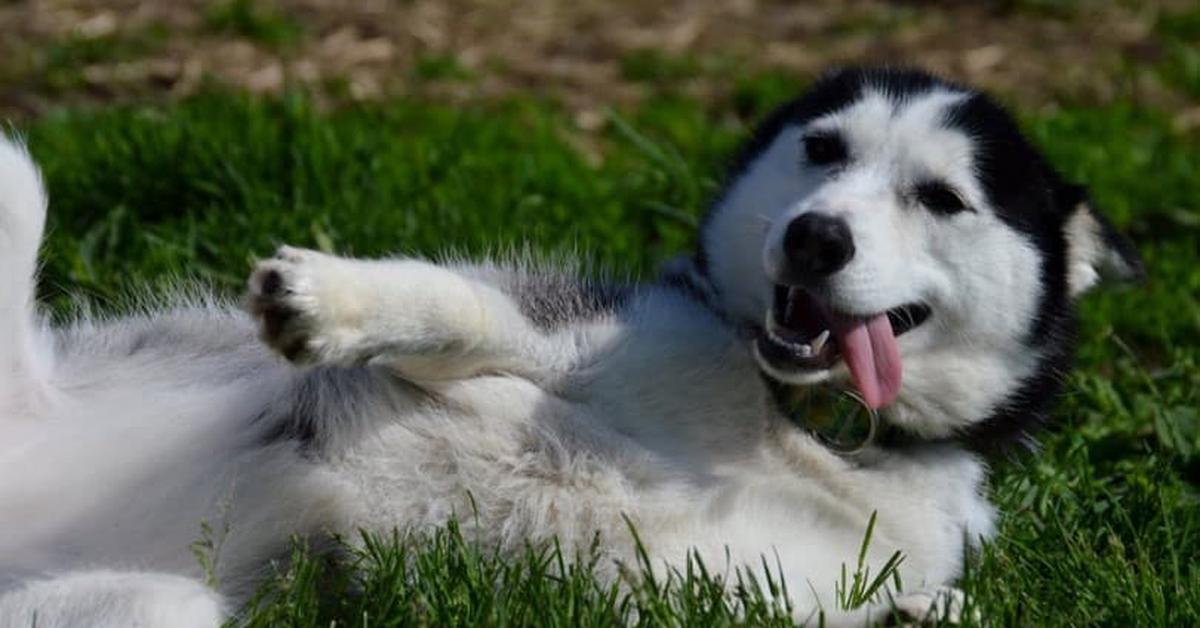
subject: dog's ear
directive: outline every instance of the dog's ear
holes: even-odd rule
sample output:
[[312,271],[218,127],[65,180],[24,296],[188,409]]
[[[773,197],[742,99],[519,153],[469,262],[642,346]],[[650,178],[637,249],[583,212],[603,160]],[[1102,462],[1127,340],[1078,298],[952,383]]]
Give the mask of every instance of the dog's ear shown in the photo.
[[1066,184],[1056,190],[1056,202],[1067,213],[1064,229],[1067,248],[1067,263],[1068,285],[1072,297],[1079,296],[1101,280],[1140,281],[1145,278],[1145,268],[1139,253],[1131,240],[1116,230],[1109,220],[1097,210],[1082,186]]

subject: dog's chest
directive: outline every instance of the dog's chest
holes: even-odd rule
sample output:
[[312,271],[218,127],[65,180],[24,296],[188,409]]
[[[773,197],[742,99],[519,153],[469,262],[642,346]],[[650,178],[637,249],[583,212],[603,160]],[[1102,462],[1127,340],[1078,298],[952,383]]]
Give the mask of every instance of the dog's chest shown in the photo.
[[760,446],[772,408],[769,395],[746,343],[726,324],[693,304],[650,298],[643,308],[624,320],[599,323],[588,331],[588,350],[581,367],[564,389],[578,412],[648,449],[671,456],[698,456],[709,462],[748,456]]

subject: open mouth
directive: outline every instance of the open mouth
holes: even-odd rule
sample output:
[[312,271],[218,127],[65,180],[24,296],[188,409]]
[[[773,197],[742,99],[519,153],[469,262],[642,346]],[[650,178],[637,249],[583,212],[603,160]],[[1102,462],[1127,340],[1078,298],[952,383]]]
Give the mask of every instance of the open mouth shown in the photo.
[[831,310],[802,288],[776,285],[772,307],[767,312],[763,330],[756,342],[758,357],[769,375],[788,383],[804,383],[816,381],[840,360],[845,362],[859,394],[874,409],[890,404],[899,392],[901,377],[901,363],[896,338],[924,323],[930,317],[931,309],[923,303],[911,303],[871,315],[851,315]]

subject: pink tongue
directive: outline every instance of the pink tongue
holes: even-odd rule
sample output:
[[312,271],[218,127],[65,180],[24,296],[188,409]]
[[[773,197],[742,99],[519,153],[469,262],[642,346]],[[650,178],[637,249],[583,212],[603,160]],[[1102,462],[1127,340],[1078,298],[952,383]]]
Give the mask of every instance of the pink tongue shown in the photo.
[[835,322],[834,331],[838,338],[840,351],[849,369],[855,384],[864,401],[872,408],[880,408],[893,402],[899,392],[902,376],[902,366],[896,339],[886,314],[880,314],[868,320],[841,318]]

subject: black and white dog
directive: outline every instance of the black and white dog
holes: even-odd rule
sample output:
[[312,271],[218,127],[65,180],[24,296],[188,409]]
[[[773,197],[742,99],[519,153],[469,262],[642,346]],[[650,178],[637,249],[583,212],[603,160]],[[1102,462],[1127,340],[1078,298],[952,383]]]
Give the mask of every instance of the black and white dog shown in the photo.
[[[848,70],[833,73],[767,119],[745,147],[703,225],[697,254],[674,263],[655,284],[609,286],[548,265],[348,259],[287,247],[257,266],[249,280],[248,314],[203,297],[180,298],[121,319],[86,319],[52,330],[33,303],[36,258],[48,201],[37,170],[21,145],[0,139],[0,626],[215,626],[244,599],[292,535],[438,526],[457,514],[472,538],[507,549],[556,537],[569,549],[603,538],[605,576],[615,577],[635,556],[628,516],[657,565],[680,565],[693,550],[711,566],[779,569],[788,583],[796,618],[862,624],[896,607],[919,615],[959,576],[965,551],[993,533],[995,514],[985,495],[985,450],[1021,438],[1045,418],[1071,362],[1074,301],[1102,276],[1130,277],[1142,272],[1135,250],[1032,148],[1003,109],[975,91],[915,71]],[[839,610],[834,589],[843,565],[853,565],[872,512],[878,520],[867,558],[876,568],[899,549],[904,592],[853,611]],[[204,522],[221,533],[215,591],[205,586],[191,550]],[[874,411],[805,414],[803,401],[832,389],[852,394]]]

